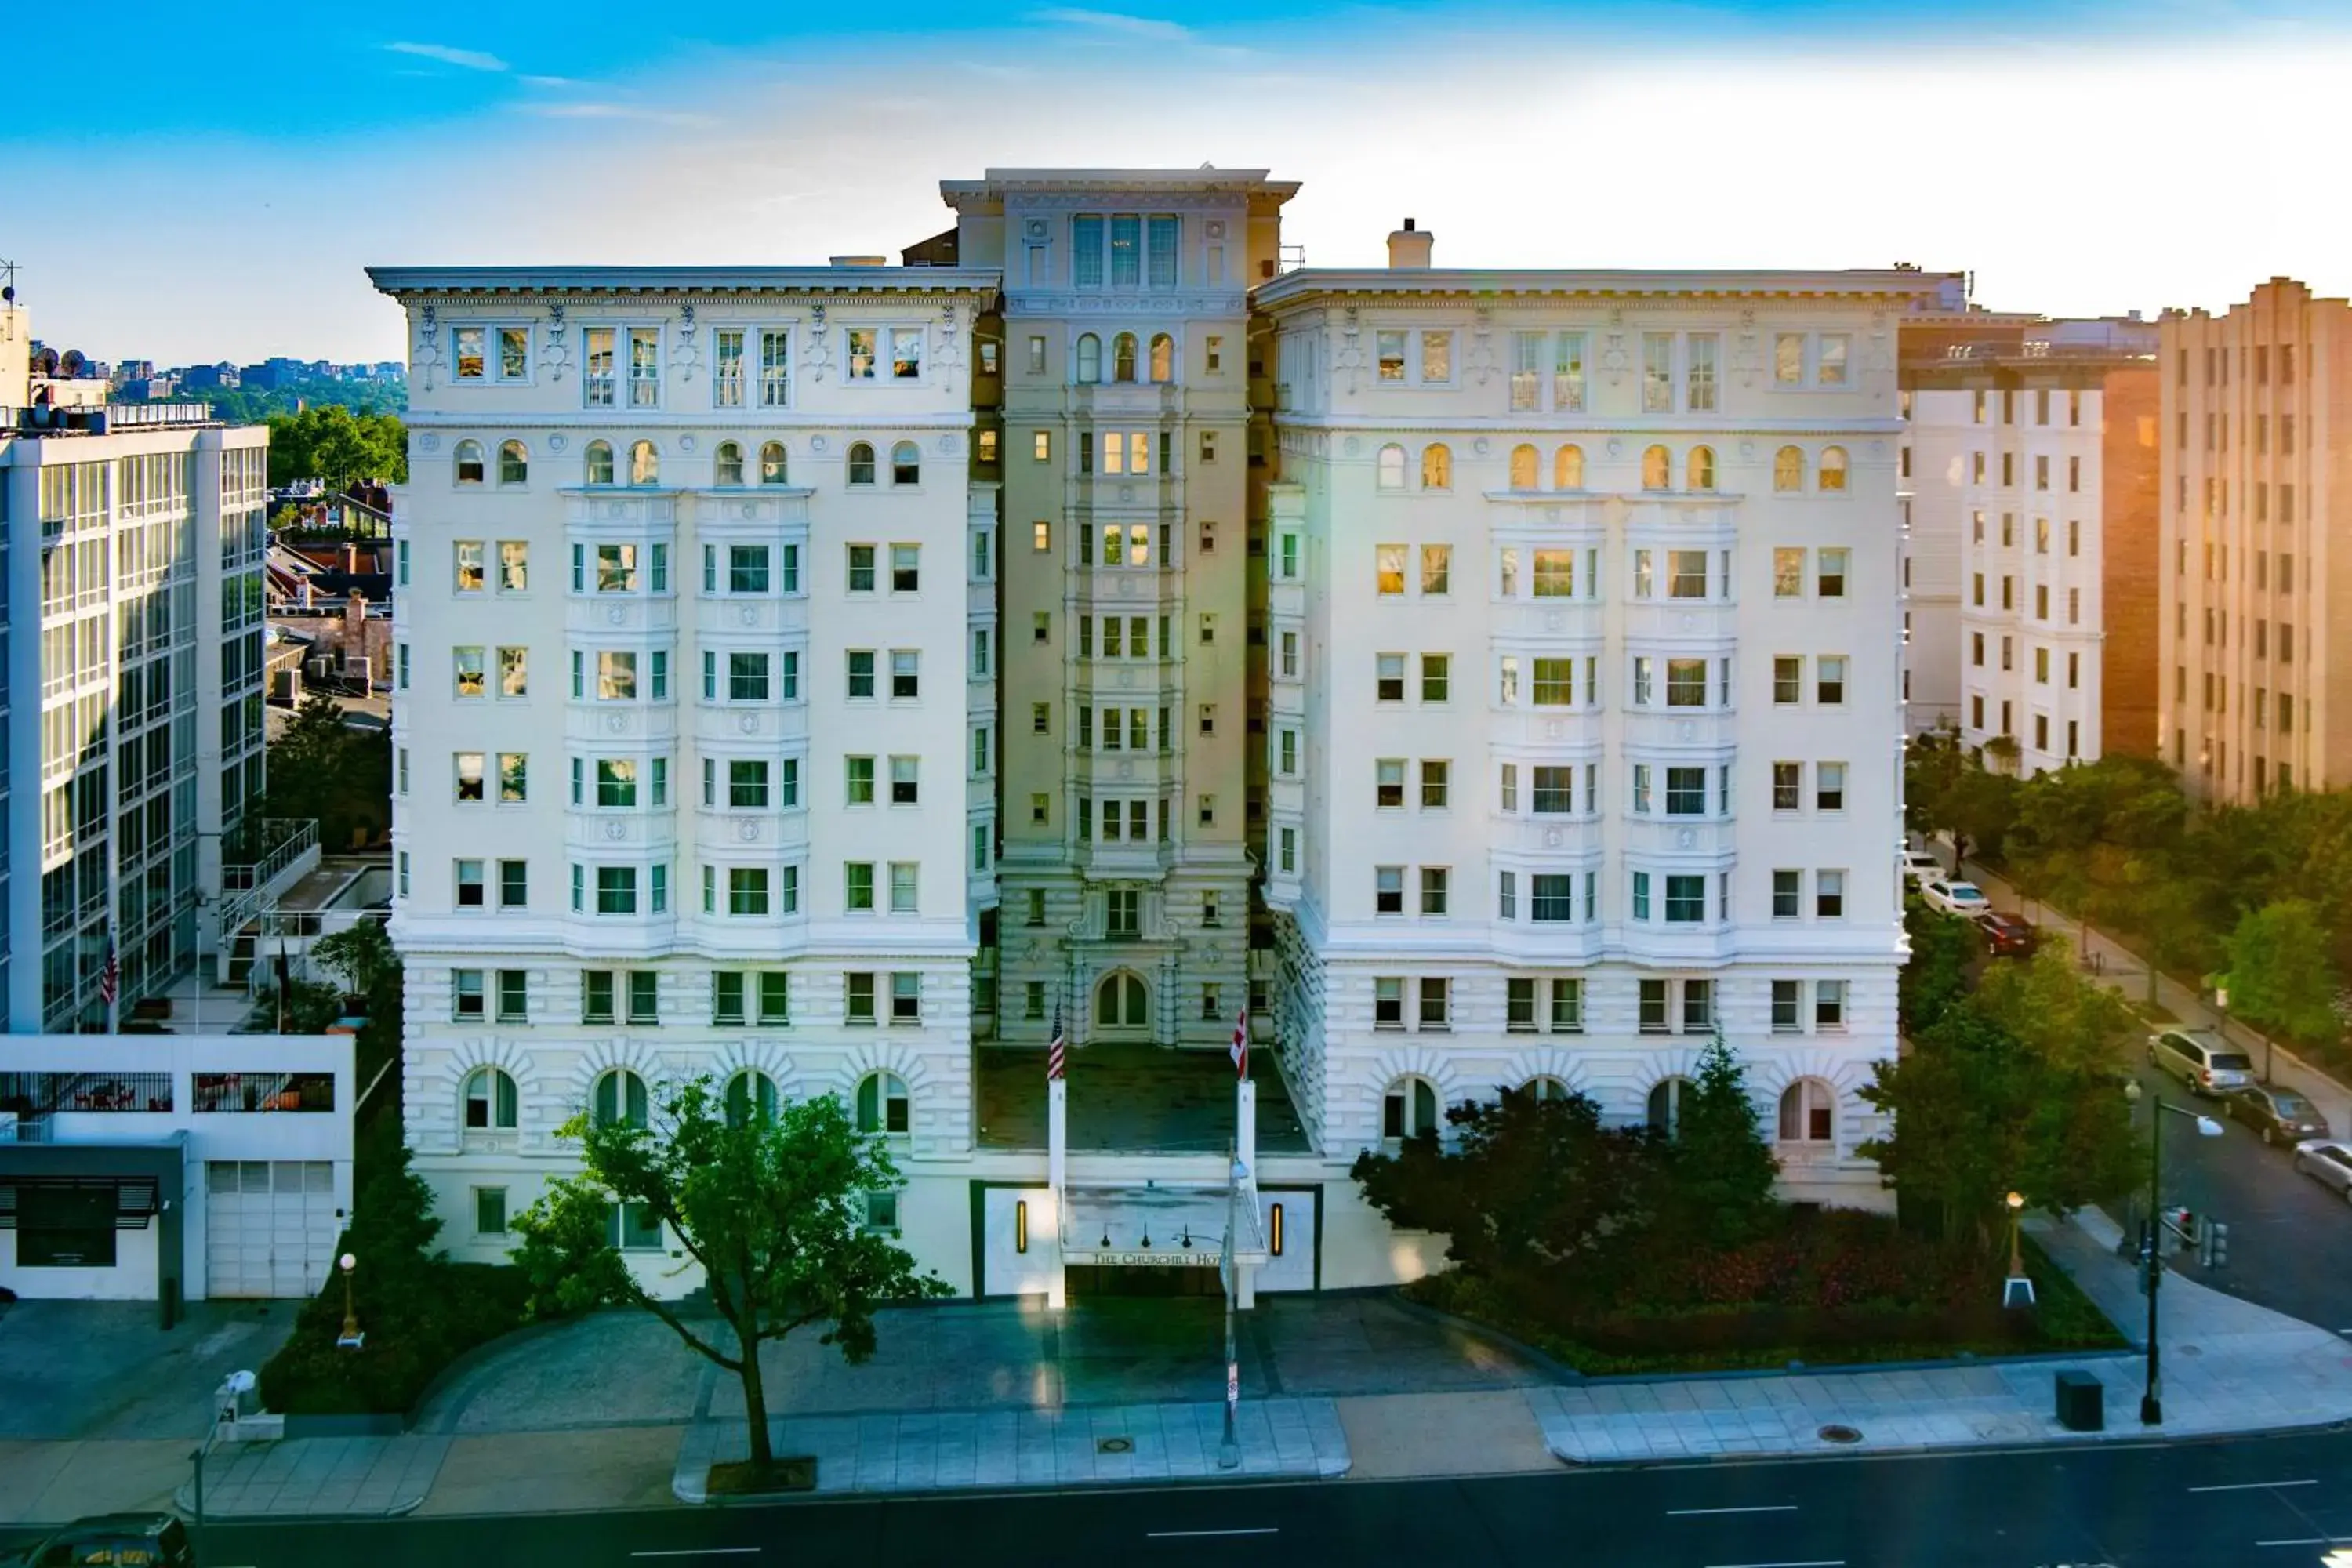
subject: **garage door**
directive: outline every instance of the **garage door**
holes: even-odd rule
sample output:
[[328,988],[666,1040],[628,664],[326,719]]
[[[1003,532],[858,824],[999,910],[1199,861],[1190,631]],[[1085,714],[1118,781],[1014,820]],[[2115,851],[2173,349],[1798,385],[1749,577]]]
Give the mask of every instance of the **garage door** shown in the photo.
[[325,1162],[210,1162],[206,1168],[206,1292],[210,1297],[299,1298],[315,1295],[325,1284],[338,1232],[332,1163]]

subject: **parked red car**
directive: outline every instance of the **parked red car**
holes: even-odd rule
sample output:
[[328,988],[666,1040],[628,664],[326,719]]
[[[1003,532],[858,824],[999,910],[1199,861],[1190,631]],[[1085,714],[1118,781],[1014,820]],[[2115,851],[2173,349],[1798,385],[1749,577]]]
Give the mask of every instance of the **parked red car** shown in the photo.
[[1979,916],[1975,923],[1984,938],[1990,953],[1994,956],[2030,956],[2037,946],[2039,934],[2036,928],[2016,916],[1997,911],[1989,911]]

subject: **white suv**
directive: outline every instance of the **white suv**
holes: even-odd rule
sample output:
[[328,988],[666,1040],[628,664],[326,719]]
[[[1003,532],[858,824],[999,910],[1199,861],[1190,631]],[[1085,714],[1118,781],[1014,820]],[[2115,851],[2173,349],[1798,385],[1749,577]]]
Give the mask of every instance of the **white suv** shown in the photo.
[[2254,1082],[2251,1057],[2220,1041],[2177,1030],[2168,1030],[2148,1037],[2147,1053],[2150,1064],[2177,1078],[2195,1095],[2211,1099]]

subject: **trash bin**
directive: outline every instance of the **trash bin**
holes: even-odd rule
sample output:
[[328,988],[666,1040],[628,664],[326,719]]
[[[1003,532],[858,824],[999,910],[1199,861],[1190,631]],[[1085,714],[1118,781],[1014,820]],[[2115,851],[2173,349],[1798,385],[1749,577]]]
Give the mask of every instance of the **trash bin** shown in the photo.
[[2055,1415],[2062,1426],[2074,1431],[2095,1431],[2104,1430],[2104,1385],[2096,1376],[2081,1369],[2066,1369],[2055,1373]]

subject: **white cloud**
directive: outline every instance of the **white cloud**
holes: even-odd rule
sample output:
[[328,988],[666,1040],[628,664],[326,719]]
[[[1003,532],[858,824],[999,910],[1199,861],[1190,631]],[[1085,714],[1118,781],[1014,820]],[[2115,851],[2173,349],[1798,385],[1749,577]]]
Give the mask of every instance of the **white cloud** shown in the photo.
[[418,57],[468,69],[486,72],[505,72],[510,68],[508,62],[493,54],[437,44],[402,41],[382,46],[388,51]]
[[1053,7],[1030,13],[1033,20],[1118,34],[1124,37],[1160,42],[1191,42],[1195,37],[1193,30],[1181,24],[1161,19],[1076,7]]
[[633,104],[607,101],[568,101],[523,105],[524,112],[545,118],[563,120],[629,121],[683,128],[707,127],[717,123],[710,116],[651,109]]
[[569,89],[594,85],[583,79],[553,75],[524,74],[517,77],[518,82],[528,87],[551,89]]

